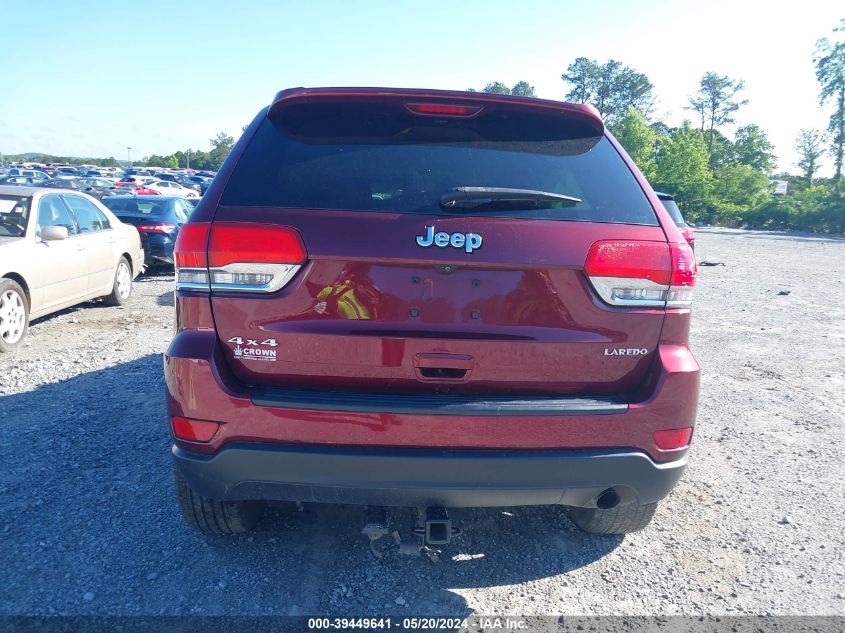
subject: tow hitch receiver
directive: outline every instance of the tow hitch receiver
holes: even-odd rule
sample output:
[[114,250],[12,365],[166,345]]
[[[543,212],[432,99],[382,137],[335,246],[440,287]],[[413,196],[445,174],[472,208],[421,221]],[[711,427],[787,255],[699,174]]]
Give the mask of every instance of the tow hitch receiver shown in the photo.
[[[414,518],[412,531],[413,537],[407,541],[403,541],[398,531],[389,528],[385,507],[365,507],[362,524],[362,534],[368,538],[370,548],[374,556],[380,558],[390,551],[396,550],[399,554],[418,556],[423,554],[436,563],[441,553],[435,546],[447,544],[462,532],[453,526],[445,507],[416,508]],[[390,539],[381,540],[390,534]]]
[[415,528],[414,533],[423,536],[425,545],[442,545],[447,544],[451,541],[453,534],[453,528],[449,517],[446,508],[442,507],[429,507],[425,509],[424,526],[421,531],[419,527]]

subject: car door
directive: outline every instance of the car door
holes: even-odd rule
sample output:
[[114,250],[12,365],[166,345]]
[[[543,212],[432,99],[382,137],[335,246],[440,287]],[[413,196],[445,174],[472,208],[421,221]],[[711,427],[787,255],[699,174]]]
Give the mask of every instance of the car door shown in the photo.
[[63,198],[72,211],[79,229],[79,239],[83,246],[83,251],[87,266],[87,282],[88,294],[106,293],[111,289],[117,260],[116,253],[117,247],[115,239],[115,232],[106,216],[97,208],[95,204],[80,195],[64,194]]
[[[83,299],[87,291],[87,268],[75,220],[59,194],[52,194],[41,197],[38,203],[35,237],[37,242],[32,263],[32,302],[31,311],[33,315],[41,315]],[[66,227],[69,237],[64,240],[40,241],[40,230],[49,225]]]

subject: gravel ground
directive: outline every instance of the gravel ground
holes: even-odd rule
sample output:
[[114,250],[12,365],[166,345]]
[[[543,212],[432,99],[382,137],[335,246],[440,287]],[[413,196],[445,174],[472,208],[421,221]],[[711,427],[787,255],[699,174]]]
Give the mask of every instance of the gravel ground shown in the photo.
[[[646,530],[621,539],[581,534],[558,508],[455,511],[454,516],[466,533],[446,548],[442,562],[399,556],[374,559],[360,534],[359,507],[274,505],[253,536],[203,539],[181,523],[173,498],[160,357],[172,333],[172,275],[139,278],[131,304],[120,310],[90,303],[35,322],[23,350],[0,358],[0,614],[444,614],[711,614],[845,614],[843,421],[845,413],[845,240],[705,228],[698,233],[698,259],[725,264],[701,268],[692,345],[704,369],[698,424],[689,471]],[[396,511],[393,518],[403,528],[407,515]]]

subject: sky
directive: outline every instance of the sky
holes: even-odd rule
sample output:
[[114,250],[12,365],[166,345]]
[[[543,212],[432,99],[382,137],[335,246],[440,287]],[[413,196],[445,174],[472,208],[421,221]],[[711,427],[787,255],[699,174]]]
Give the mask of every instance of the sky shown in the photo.
[[[807,0],[790,5],[752,0],[672,0],[587,2],[512,0],[429,2],[395,0],[297,1],[242,0],[141,0],[129,3],[91,0],[45,0],[37,6],[15,0],[0,0],[5,88],[0,93],[0,153],[28,152],[126,159],[129,146],[132,159],[189,148],[209,150],[209,139],[222,130],[237,138],[245,124],[283,88],[299,86],[377,86],[451,89],[482,88],[486,83],[528,81],[540,97],[563,100],[568,88],[559,77],[576,57],[619,60],[650,77],[658,98],[655,117],[673,126],[695,115],[683,108],[707,70],[746,81],[742,96],[750,101],[737,115],[737,125],[757,123],[775,145],[780,170],[797,172],[794,142],[800,128],[825,128],[830,111],[820,108],[812,58],[817,38],[829,36],[845,15],[841,0]],[[821,175],[833,171],[828,160]]]

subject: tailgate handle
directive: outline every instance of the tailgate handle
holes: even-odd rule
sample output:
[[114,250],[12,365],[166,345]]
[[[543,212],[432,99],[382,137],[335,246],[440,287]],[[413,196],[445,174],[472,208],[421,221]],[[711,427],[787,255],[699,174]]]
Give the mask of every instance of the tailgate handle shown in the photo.
[[454,382],[466,380],[474,365],[474,359],[471,355],[440,353],[419,353],[414,355],[414,365],[417,376],[420,380],[437,381],[450,381]]

